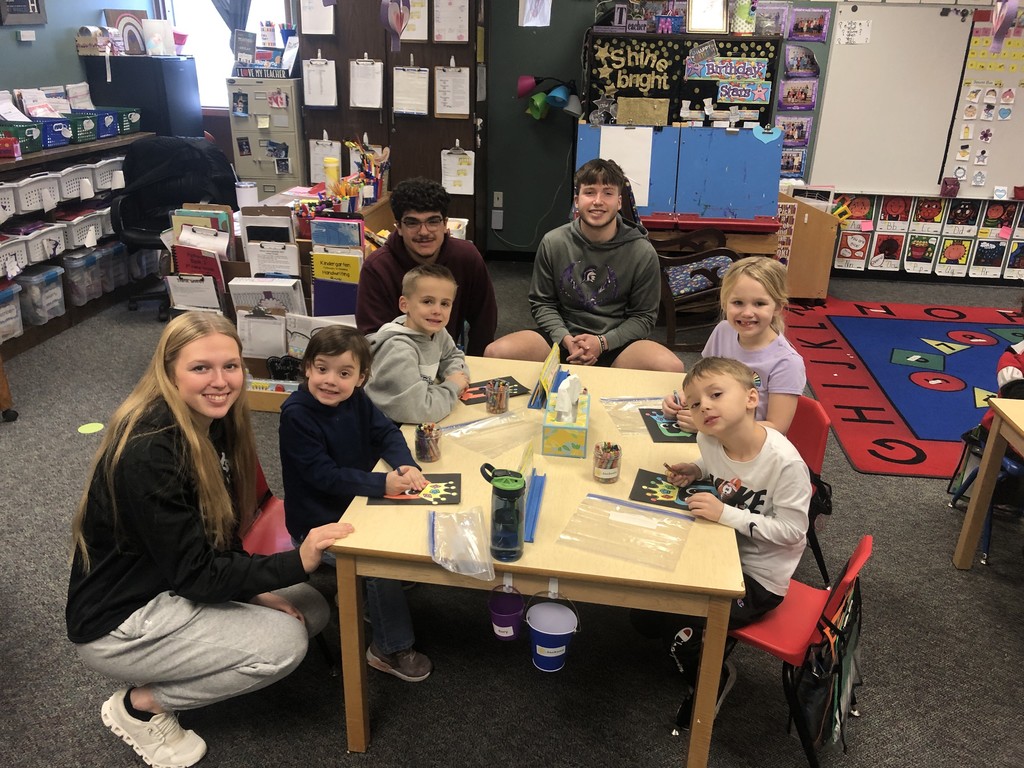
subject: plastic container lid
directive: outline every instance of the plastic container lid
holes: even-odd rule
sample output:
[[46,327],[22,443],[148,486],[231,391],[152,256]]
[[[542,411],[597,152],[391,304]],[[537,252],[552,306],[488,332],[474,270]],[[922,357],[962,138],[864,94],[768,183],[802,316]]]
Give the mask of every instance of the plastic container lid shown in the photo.
[[14,279],[20,284],[36,285],[41,283],[46,284],[54,283],[59,281],[60,277],[65,271],[63,267],[57,266],[44,266],[41,268],[28,267]]
[[90,267],[96,264],[97,258],[92,249],[86,249],[86,250],[67,252],[63,255],[63,260],[66,268],[71,269],[78,269],[84,267]]

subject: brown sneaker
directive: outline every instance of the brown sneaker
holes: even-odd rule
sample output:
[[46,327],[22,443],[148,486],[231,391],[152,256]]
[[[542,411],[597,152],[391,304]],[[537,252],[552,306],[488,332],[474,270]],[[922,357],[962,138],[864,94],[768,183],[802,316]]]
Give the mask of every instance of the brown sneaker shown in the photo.
[[390,654],[385,654],[376,647],[375,643],[371,643],[366,652],[366,657],[370,666],[378,670],[395,676],[408,682],[418,682],[424,680],[431,674],[432,664],[428,657],[412,648],[407,649]]

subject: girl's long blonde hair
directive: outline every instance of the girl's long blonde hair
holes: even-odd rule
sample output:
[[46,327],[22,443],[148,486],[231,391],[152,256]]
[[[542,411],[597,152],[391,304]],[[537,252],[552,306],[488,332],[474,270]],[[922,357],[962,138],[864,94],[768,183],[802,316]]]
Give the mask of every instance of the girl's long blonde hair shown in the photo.
[[229,545],[236,530],[242,530],[250,522],[255,510],[256,449],[246,392],[244,387],[224,420],[233,487],[230,494],[224,483],[220,458],[206,433],[197,430],[190,407],[182,400],[173,379],[174,368],[182,349],[192,342],[212,334],[222,334],[233,339],[241,355],[241,344],[234,325],[226,318],[206,313],[188,312],[170,321],[162,334],[150,363],[134,389],[116,410],[92,464],[89,480],[72,521],[73,548],[80,554],[86,571],[90,566],[90,555],[83,531],[90,489],[97,473],[102,472],[112,507],[113,525],[117,527],[117,494],[114,485],[115,471],[128,443],[142,434],[139,424],[157,405],[166,404],[185,443],[180,472],[182,482],[193,481],[198,489],[199,508],[207,538],[212,546],[222,550]]
[[733,263],[725,272],[720,289],[720,302],[724,318],[730,294],[740,276],[747,276],[762,285],[779,310],[772,319],[771,328],[781,336],[784,332],[784,323],[782,312],[788,302],[787,272],[785,266],[775,259],[762,256],[754,256],[741,259]]

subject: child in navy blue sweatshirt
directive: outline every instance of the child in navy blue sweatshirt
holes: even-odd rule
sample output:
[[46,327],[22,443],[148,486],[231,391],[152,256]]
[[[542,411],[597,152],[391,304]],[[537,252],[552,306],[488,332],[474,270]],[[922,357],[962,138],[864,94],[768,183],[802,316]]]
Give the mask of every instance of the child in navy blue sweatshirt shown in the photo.
[[[421,491],[427,483],[411,454],[402,432],[373,404],[362,389],[370,374],[372,354],[364,336],[354,329],[337,326],[322,329],[311,338],[303,360],[304,382],[282,405],[279,432],[287,527],[294,540],[300,541],[323,521],[336,522],[356,495],[377,497],[409,490]],[[406,597],[399,581],[367,577],[365,581],[368,610],[374,638],[366,653],[370,666],[413,683],[430,675],[432,668],[429,658],[413,649],[415,639]],[[393,469],[389,472],[376,472],[372,470],[382,457]],[[324,561],[333,565],[333,556],[325,552]]]

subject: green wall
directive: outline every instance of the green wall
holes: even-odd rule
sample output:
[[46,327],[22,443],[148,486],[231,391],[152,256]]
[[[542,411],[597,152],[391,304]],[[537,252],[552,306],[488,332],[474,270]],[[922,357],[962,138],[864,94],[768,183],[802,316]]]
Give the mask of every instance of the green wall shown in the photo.
[[[148,0],[45,0],[45,8],[48,21],[45,25],[17,26],[0,26],[0,90],[47,85],[61,85],[84,80],[84,70],[75,49],[75,35],[82,25],[104,25],[103,8],[115,8],[133,10],[144,10],[153,18],[152,3]],[[17,42],[16,30],[35,30],[37,39],[33,42]]]
[[[522,28],[518,26],[518,3],[507,0],[487,2],[488,50],[488,105],[486,223],[489,227],[494,190],[502,192],[504,199],[504,228],[496,233],[488,228],[486,246],[488,251],[533,253],[543,234],[568,221],[572,195],[571,184],[575,120],[559,110],[551,110],[545,119],[537,121],[525,113],[527,101],[515,99],[518,75],[553,76],[563,80],[575,80],[582,89],[582,68],[580,56],[586,30],[593,22],[594,4],[589,2],[552,2],[551,26],[544,28]],[[548,82],[541,87],[548,89],[556,84]]]

